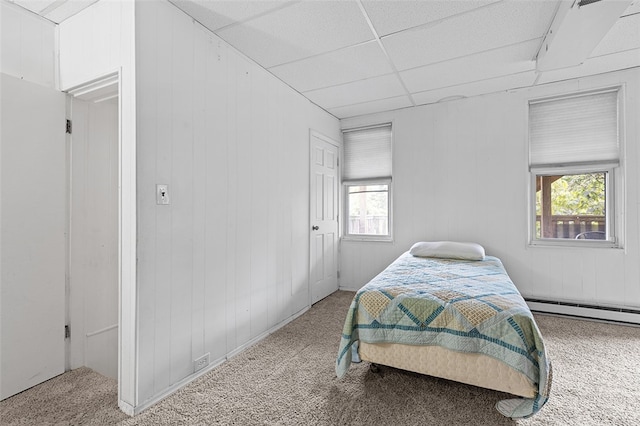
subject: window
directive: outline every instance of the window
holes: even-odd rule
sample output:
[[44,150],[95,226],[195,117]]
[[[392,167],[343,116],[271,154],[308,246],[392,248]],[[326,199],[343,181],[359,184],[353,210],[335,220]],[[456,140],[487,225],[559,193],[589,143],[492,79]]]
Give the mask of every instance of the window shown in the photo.
[[391,178],[392,174],[391,147],[391,124],[377,126],[344,131],[343,136],[344,146],[343,177],[343,185],[345,212],[345,222],[344,238],[385,241],[391,240]]
[[593,239],[602,240],[606,239],[606,182],[608,178],[609,172],[594,172],[590,173],[558,175],[536,175],[536,238],[562,238]]
[[529,161],[532,180],[532,196],[531,243],[536,244],[557,244],[611,246],[617,245],[615,219],[616,215],[615,190],[616,183],[623,174],[619,172],[620,160],[618,110],[618,89],[587,93],[566,97],[529,102],[529,134],[530,140]]

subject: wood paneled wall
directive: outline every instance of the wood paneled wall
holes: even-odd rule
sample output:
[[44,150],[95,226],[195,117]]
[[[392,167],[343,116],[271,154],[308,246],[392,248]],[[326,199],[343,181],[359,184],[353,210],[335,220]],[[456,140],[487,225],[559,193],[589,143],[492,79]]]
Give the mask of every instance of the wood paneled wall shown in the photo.
[[[474,241],[482,244],[490,255],[501,257],[513,280],[525,297],[627,307],[640,307],[640,175],[640,130],[637,118],[640,114],[640,68],[545,85],[528,89],[489,95],[361,117],[342,121],[343,129],[393,120],[393,163],[394,243],[341,242],[341,288],[358,289],[418,240],[443,240]],[[625,85],[623,140],[625,185],[622,189],[624,210],[616,219],[624,222],[624,249],[594,249],[528,246],[527,234],[528,184],[527,99],[613,86]]]
[[60,24],[60,86],[63,91],[121,69],[126,73],[133,71],[134,61],[134,5],[130,2],[101,0],[83,10]]
[[56,57],[55,24],[24,9],[8,2],[2,1],[0,5],[0,71],[8,75],[44,86],[56,89],[57,62]]
[[[212,363],[219,362],[308,306],[309,142],[310,128],[339,139],[339,122],[243,56],[168,2],[137,2],[136,7],[136,29],[138,185],[138,324],[139,346],[138,405],[150,401],[193,374],[193,360],[208,352]],[[155,184],[169,184],[170,205],[156,205]]]

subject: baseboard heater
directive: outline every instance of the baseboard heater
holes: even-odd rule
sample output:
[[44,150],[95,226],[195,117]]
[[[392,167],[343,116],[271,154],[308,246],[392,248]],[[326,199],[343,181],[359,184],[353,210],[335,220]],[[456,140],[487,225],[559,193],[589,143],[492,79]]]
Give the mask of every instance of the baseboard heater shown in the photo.
[[595,305],[572,303],[526,298],[525,300],[533,312],[547,313],[571,316],[580,317],[591,319],[616,322],[635,325],[640,325],[640,309],[619,308]]

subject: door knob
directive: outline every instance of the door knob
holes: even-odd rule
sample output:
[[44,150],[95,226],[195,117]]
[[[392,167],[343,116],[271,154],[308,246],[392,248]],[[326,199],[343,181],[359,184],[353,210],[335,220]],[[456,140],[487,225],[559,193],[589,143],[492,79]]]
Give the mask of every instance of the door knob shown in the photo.
[[312,226],[312,230],[319,230],[319,226]]

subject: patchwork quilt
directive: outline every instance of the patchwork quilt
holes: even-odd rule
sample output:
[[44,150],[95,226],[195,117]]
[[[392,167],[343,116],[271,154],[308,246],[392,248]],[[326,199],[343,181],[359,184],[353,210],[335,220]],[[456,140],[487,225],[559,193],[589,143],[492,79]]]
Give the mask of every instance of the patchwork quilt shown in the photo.
[[481,261],[471,261],[415,257],[406,252],[355,294],[349,309],[343,330],[336,363],[336,374],[340,378],[346,374],[352,360],[352,346],[359,341],[370,343],[398,343],[414,345],[438,345],[454,351],[483,354],[499,360],[528,377],[537,387],[536,397],[531,399],[519,398],[499,401],[496,407],[503,415],[513,418],[524,418],[534,414],[548,401],[551,385],[551,363],[547,357],[542,338],[531,312],[498,258],[487,256]]

